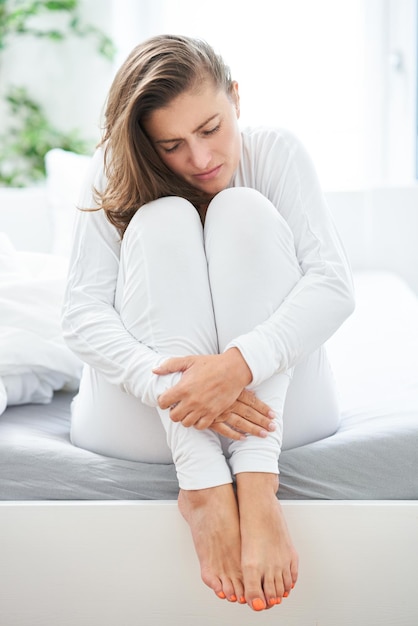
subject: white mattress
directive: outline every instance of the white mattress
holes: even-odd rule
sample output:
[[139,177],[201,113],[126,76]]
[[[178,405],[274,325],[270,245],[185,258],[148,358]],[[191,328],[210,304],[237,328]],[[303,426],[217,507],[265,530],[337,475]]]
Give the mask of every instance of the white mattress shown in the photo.
[[[355,276],[357,299],[357,310],[328,343],[328,349],[340,394],[342,411],[341,427],[335,435],[311,444],[283,452],[280,459],[281,485],[279,495],[282,499],[318,498],[323,499],[418,499],[418,300],[406,284],[391,273],[362,273]],[[69,408],[71,394],[57,393],[51,404],[9,407],[0,418],[0,500],[73,499],[176,499],[178,488],[173,465],[146,464],[117,460],[74,448],[69,441]]]

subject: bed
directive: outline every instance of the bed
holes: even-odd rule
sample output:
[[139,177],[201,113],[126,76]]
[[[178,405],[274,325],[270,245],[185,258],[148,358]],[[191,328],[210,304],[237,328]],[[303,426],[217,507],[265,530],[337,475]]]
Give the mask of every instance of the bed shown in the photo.
[[[418,468],[418,334],[415,329],[418,318],[418,299],[398,276],[385,272],[363,272],[355,274],[358,305],[356,312],[329,342],[328,351],[339,388],[343,419],[338,431],[333,437],[281,453],[281,499],[409,500],[418,496]],[[75,392],[58,390],[49,404],[25,404],[9,407],[0,419],[0,499],[8,500],[177,500],[178,486],[173,465],[158,465],[119,460],[92,453],[72,446],[69,439],[70,405]]]
[[[282,453],[280,497],[301,560],[300,580],[289,598],[279,607],[256,615],[247,608],[220,601],[202,584],[188,529],[176,508],[177,484],[173,465],[154,465],[115,460],[72,447],[69,438],[70,402],[76,391],[69,372],[62,390],[54,390],[52,400],[44,404],[28,403],[7,407],[0,418],[0,623],[6,626],[85,626],[190,626],[278,624],[289,626],[368,626],[379,625],[415,626],[418,622],[418,601],[415,590],[418,573],[418,294],[415,243],[418,190],[378,190],[347,194],[329,194],[329,200],[355,271],[357,309],[327,345],[341,397],[342,425],[333,437]],[[36,189],[37,217],[44,210],[55,246],[58,220],[48,187],[44,196]],[[15,246],[24,248],[27,261],[29,241],[19,244],[20,234],[1,213],[5,205],[0,203],[0,230],[7,230]],[[43,263],[52,263],[57,273],[61,262],[50,254],[60,252],[48,238],[41,246]],[[63,154],[53,155],[63,161],[74,157]],[[66,227],[59,232],[65,238]]]

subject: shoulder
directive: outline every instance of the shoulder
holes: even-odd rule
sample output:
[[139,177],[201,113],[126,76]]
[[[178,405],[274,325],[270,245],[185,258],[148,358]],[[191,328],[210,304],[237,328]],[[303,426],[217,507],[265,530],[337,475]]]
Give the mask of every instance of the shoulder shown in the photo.
[[285,129],[277,127],[261,127],[244,128],[241,133],[242,139],[242,149],[240,165],[234,180],[234,186],[249,186],[257,189],[269,198],[277,194],[277,190],[285,184],[289,177],[304,169],[303,163],[306,157],[306,153],[299,139],[291,132]]
[[250,168],[257,174],[257,178],[261,175],[264,180],[266,176],[282,176],[286,173],[304,177],[311,174],[316,170],[309,152],[297,135],[287,129],[271,127],[257,127],[242,130],[242,166],[246,171]]
[[241,132],[242,140],[242,155],[241,166],[244,172],[252,171],[258,180],[261,175],[263,181],[267,174],[276,176],[283,173],[288,170],[290,164],[297,166],[307,158],[307,153],[302,143],[294,133],[286,129],[278,127],[262,127],[246,128]]
[[301,148],[302,144],[295,134],[285,128],[275,127],[260,126],[258,127],[248,127],[243,129],[241,133],[244,152],[254,156],[258,156],[269,153],[273,149],[277,153],[289,154]]

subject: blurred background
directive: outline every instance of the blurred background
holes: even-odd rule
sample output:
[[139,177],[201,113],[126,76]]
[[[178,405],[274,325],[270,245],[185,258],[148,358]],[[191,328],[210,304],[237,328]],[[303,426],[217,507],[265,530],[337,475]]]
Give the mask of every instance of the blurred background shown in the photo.
[[206,3],[188,0],[0,0],[0,185],[13,187],[43,183],[43,155],[53,147],[90,155],[100,137],[101,117],[106,94],[116,70],[133,47],[148,36],[166,32],[186,34],[205,38],[224,56],[241,88],[242,125],[272,124],[290,129],[298,135],[312,155],[325,191],[346,190],[385,185],[407,186],[417,184],[417,0],[258,0],[254,2],[216,0]]

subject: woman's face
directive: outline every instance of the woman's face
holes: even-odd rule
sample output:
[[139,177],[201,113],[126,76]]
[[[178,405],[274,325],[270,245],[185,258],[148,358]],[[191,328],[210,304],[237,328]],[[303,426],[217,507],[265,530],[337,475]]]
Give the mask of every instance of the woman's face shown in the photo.
[[148,118],[144,124],[146,131],[163,161],[173,172],[196,188],[213,196],[227,187],[239,163],[241,150],[241,138],[238,125],[239,109],[238,84],[233,82],[233,92],[229,97],[223,89],[216,88],[208,79],[198,91],[194,90],[185,92],[174,99],[165,107],[155,110]]

